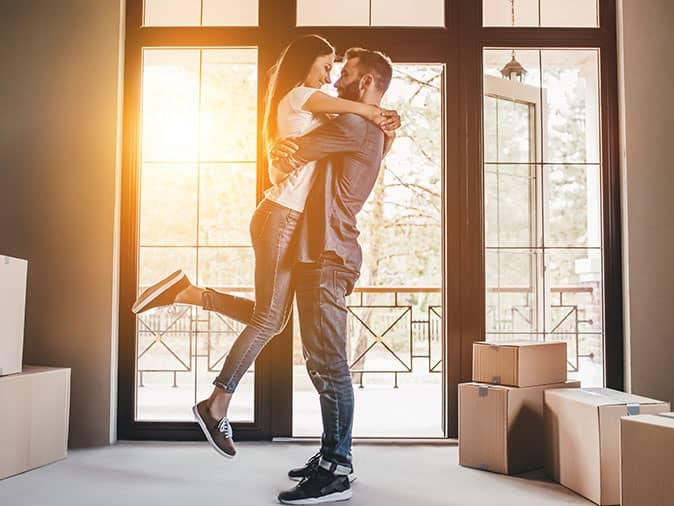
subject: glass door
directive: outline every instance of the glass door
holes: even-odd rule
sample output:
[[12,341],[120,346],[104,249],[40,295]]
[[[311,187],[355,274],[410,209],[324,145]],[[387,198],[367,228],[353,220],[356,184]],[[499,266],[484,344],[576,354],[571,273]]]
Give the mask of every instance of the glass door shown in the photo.
[[556,340],[567,342],[569,377],[581,380],[584,386],[603,386],[603,285],[601,227],[602,218],[599,144],[598,55],[597,50],[535,50],[489,49],[484,51],[484,194],[485,210],[486,336],[488,341],[521,340]]
[[[257,171],[257,50],[253,48],[145,48],[142,60],[141,147],[139,187],[138,294],[175,270],[182,269],[194,284],[252,296],[254,262],[248,231],[248,221],[256,205]],[[137,318],[136,348],[135,421],[192,421],[191,405],[210,394],[212,381],[221,368],[227,352],[242,326],[221,315],[192,306],[174,305],[143,313]],[[254,367],[244,377],[232,402],[231,419],[235,422],[254,422],[255,388]]]
[[[354,437],[445,437],[443,380],[445,343],[442,328],[442,249],[443,149],[443,99],[445,68],[444,64],[395,64],[393,80],[382,106],[399,110],[403,125],[389,155],[384,159],[375,187],[358,219],[364,259],[361,277],[347,302],[348,310],[347,346],[356,402]],[[318,400],[305,368],[299,328],[296,324],[293,360],[293,436],[320,436],[322,431]]]

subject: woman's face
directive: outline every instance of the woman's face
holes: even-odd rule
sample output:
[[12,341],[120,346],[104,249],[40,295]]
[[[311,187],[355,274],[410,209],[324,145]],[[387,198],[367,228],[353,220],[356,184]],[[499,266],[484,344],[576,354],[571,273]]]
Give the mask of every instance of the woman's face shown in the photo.
[[318,56],[315,60],[304,82],[305,87],[320,88],[325,84],[331,83],[330,73],[335,59],[335,53],[327,55]]

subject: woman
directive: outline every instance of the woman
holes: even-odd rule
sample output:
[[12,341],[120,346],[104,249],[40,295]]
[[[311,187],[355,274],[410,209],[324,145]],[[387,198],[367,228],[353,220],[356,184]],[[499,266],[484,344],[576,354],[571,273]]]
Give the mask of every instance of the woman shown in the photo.
[[[232,457],[236,454],[227,413],[231,398],[240,380],[268,341],[283,330],[290,313],[294,291],[291,282],[294,262],[293,236],[315,177],[315,161],[288,175],[270,166],[270,178],[273,184],[253,214],[250,230],[255,259],[255,301],[197,287],[191,284],[183,272],[178,271],[145,291],[134,305],[133,312],[140,313],[156,307],[174,303],[194,304],[226,315],[246,324],[227,356],[221,372],[214,381],[214,390],[209,398],[193,406],[194,415],[212,446],[225,457]],[[273,70],[267,93],[264,126],[264,141],[268,148],[279,138],[302,136],[323,123],[329,114],[354,113],[376,123],[386,132],[397,124],[395,111],[385,111],[376,106],[333,97],[318,90],[330,81],[330,74],[335,58],[335,50],[324,38],[314,35],[298,38],[284,50]]]

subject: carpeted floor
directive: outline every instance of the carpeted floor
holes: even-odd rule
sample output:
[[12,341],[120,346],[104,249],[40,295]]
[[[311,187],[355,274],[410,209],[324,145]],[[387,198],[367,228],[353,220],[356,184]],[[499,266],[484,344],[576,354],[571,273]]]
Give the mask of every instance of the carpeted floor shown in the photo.
[[[287,469],[302,463],[315,451],[312,445],[293,443],[241,443],[236,460],[225,460],[203,443],[123,443],[110,447],[71,451],[67,459],[30,472],[0,481],[0,506],[198,506],[214,505],[251,506],[275,504],[277,492],[294,484],[285,477]],[[509,477],[460,467],[457,463],[457,446],[389,446],[360,444],[354,447],[354,462],[359,478],[353,485],[353,499],[347,504],[367,506],[519,506],[586,505],[591,503],[558,485],[544,480],[539,472],[523,478]]]

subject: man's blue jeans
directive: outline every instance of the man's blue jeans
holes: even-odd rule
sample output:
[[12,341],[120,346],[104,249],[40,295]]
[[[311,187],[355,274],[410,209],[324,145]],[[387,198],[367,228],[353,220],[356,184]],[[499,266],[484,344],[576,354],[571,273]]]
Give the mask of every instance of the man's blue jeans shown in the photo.
[[323,425],[323,430],[321,450],[323,465],[336,474],[347,474],[351,468],[351,451],[354,408],[354,395],[346,348],[347,338],[347,317],[346,296],[351,293],[357,276],[339,265],[331,263],[317,264],[300,264],[296,267],[294,280],[303,347],[309,376],[319,394]]

